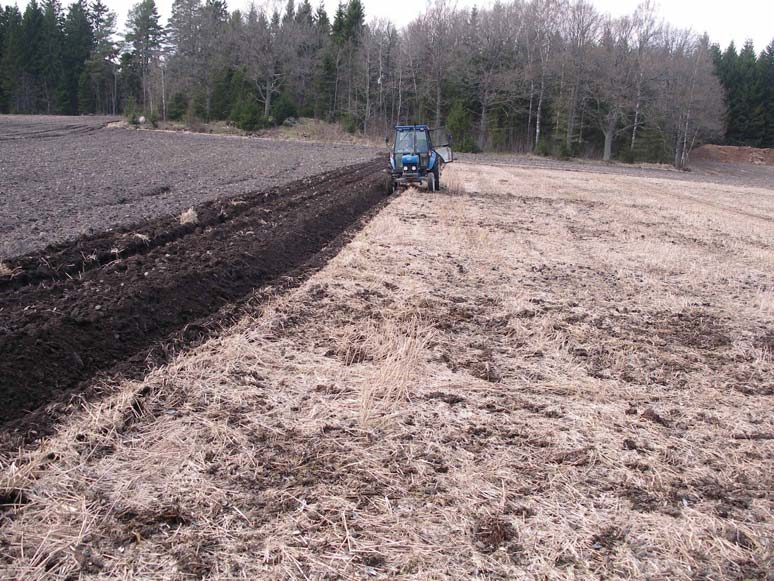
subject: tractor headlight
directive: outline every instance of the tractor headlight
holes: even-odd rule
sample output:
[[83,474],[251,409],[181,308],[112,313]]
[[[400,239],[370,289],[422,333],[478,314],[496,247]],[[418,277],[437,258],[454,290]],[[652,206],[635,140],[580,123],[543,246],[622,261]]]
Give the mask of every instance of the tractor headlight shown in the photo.
[[413,165],[412,167],[412,171],[416,171],[417,169],[416,165]]
[[407,166],[403,166],[403,171],[405,171],[403,172],[408,171],[408,167]]

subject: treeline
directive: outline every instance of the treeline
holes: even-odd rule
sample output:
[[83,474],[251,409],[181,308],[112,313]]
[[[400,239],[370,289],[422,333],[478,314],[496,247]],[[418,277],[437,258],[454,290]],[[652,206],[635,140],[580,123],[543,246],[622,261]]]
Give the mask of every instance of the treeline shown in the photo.
[[[500,150],[668,162],[683,166],[693,146],[707,140],[730,140],[764,142],[772,108],[757,96],[771,93],[771,72],[757,72],[755,95],[742,102],[734,91],[745,77],[742,54],[722,53],[707,39],[662,23],[649,0],[628,16],[614,19],[596,10],[587,0],[512,0],[483,9],[455,9],[445,0],[437,0],[401,31],[385,20],[366,21],[361,0],[347,0],[330,17],[321,5],[315,9],[308,0],[289,0],[281,11],[258,7],[230,12],[222,0],[175,0],[170,21],[162,25],[153,0],[143,0],[131,9],[125,33],[117,40],[114,29],[115,17],[97,0],[89,5],[79,0],[64,13],[56,0],[39,5],[33,0],[21,15],[15,7],[5,8],[0,21],[0,110],[15,112],[109,113],[118,111],[186,122],[228,120],[248,131],[282,121],[289,116],[310,116],[340,123],[348,130],[383,135],[397,122],[423,122],[450,127],[458,150]],[[745,107],[763,103],[764,121]],[[727,116],[719,76],[727,90]],[[755,71],[769,70],[755,59]]]
[[129,69],[117,61],[118,45],[114,40],[115,15],[100,0],[96,0],[89,6],[82,0],[78,0],[64,12],[58,0],[46,0],[42,6],[35,0],[31,0],[22,15],[14,5],[0,10],[0,112],[27,113],[54,113],[73,114],[99,112],[115,114],[118,110],[118,81],[122,79],[122,89]]
[[757,147],[774,147],[774,40],[757,56],[752,42],[748,41],[738,53],[733,41],[723,53],[718,46],[713,46],[713,56],[717,74],[725,89],[727,111],[725,137],[726,143],[734,145],[747,145]]

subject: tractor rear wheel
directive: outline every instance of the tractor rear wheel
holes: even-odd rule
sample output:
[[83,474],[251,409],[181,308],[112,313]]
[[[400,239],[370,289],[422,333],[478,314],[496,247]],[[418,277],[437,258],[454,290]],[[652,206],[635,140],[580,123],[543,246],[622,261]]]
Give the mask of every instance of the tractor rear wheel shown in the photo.
[[395,182],[391,175],[385,175],[384,184],[384,190],[387,195],[392,195],[395,191]]
[[435,177],[435,173],[430,171],[427,175],[427,185],[428,191],[433,192],[437,191]]
[[440,162],[436,162],[434,169],[433,167],[433,172],[435,183],[435,185],[436,191],[440,191],[441,187],[440,174]]

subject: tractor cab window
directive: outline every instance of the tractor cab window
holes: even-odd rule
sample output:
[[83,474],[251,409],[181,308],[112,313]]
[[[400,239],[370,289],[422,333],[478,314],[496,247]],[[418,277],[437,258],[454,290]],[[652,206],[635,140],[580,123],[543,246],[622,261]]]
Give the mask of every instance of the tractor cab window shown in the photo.
[[430,144],[428,132],[426,130],[410,129],[396,131],[395,145],[394,149],[396,153],[400,154],[411,153],[417,153],[421,154],[428,153],[430,149]]
[[395,148],[395,152],[400,154],[407,153],[413,153],[414,147],[414,131],[396,131]]
[[417,131],[415,135],[416,135],[416,149],[417,153],[427,153],[429,150],[429,146],[427,133],[424,131]]

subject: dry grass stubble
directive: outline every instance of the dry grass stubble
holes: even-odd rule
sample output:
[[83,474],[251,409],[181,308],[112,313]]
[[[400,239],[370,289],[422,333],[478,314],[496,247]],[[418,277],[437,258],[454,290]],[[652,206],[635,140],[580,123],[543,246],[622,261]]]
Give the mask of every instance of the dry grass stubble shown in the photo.
[[260,313],[139,382],[115,386],[115,394],[80,411],[37,450],[4,458],[3,498],[17,505],[2,513],[1,562],[8,577],[61,578],[80,572],[84,578],[348,578],[402,576],[413,578],[764,578],[772,566],[772,355],[774,344],[769,257],[774,241],[771,231],[719,209],[702,185],[459,165],[443,174],[450,189],[437,194],[410,190],[388,207],[324,269],[301,288],[268,304]]
[[198,215],[194,208],[189,208],[189,209],[181,213],[179,217],[179,221],[181,225],[185,225],[189,224],[194,225],[199,222]]

